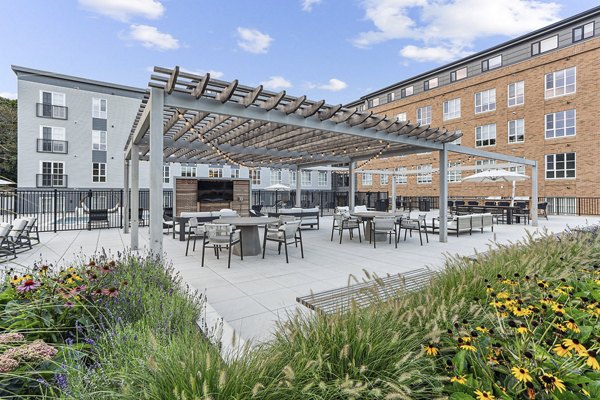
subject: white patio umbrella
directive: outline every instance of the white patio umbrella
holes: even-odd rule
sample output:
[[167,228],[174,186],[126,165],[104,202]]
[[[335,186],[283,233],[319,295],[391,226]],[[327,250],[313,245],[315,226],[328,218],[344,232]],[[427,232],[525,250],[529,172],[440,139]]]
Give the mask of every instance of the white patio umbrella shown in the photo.
[[278,211],[278,192],[282,191],[286,191],[288,192],[290,191],[290,187],[282,184],[275,184],[265,188],[265,190],[270,191],[275,191],[275,198],[276,214]]
[[479,182],[512,182],[512,186],[511,207],[514,203],[514,201],[516,186],[516,182],[526,180],[530,176],[522,174],[502,169],[488,169],[476,174],[468,176],[462,179],[462,181]]
[[0,186],[14,185],[15,183],[11,181],[3,179],[0,178]]

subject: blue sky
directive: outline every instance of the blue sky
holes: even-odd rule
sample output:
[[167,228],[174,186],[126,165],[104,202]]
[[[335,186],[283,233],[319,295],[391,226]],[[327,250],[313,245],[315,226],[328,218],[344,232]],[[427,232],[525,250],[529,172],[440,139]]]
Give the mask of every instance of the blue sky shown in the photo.
[[11,64],[146,88],[152,65],[171,67],[177,65],[194,72],[212,71],[213,76],[226,80],[239,79],[240,83],[251,85],[263,84],[273,90],[286,90],[291,94],[305,94],[312,99],[325,99],[330,103],[346,103],[367,93],[564,18],[599,5],[599,1],[581,0],[493,0],[108,0],[0,0],[0,96],[16,95],[16,78],[10,68]]

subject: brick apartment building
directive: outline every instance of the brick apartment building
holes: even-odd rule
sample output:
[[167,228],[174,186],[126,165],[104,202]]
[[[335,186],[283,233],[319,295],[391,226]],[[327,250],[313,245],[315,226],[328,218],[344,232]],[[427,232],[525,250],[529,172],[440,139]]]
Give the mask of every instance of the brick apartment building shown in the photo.
[[[539,195],[552,201],[560,198],[574,204],[576,198],[600,197],[600,8],[596,8],[428,72],[402,81],[367,95],[348,105],[364,110],[369,109],[377,113],[452,130],[461,130],[464,136],[459,139],[461,145],[537,160],[539,167]],[[362,174],[357,177],[357,190],[391,192],[391,186],[395,181],[397,196],[437,196],[439,175],[426,170],[438,166],[438,154],[435,152],[376,160],[365,166],[362,170],[420,170],[425,172],[388,178],[383,174]],[[473,174],[477,170],[449,171],[449,196],[510,196],[511,184],[498,182],[486,184],[461,182],[461,177]],[[476,166],[494,161],[452,154],[449,159],[450,166]],[[531,181],[518,182],[516,196],[528,196],[531,192]],[[532,173],[517,166],[518,172]]]

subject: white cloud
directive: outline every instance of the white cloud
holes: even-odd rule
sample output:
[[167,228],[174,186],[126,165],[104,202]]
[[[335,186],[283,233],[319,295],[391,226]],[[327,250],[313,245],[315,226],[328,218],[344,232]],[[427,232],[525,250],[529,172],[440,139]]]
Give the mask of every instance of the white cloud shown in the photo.
[[332,91],[336,92],[344,89],[348,86],[346,82],[340,80],[335,78],[331,78],[326,84],[318,84],[308,83],[307,86],[310,89],[318,89]]
[[272,37],[255,29],[244,28],[238,26],[237,31],[239,39],[237,43],[239,47],[248,52],[257,54],[262,53],[266,53],[273,39]]
[[413,40],[420,45],[407,45],[400,51],[404,57],[420,61],[448,61],[469,53],[473,48],[476,39],[499,35],[513,37],[543,27],[560,19],[559,13],[560,5],[555,2],[546,2],[538,0],[496,0],[492,1],[470,0],[364,0],[362,4],[365,10],[365,18],[373,23],[376,29],[360,33],[353,41],[355,46],[365,48],[385,41],[403,39]]
[[156,19],[162,16],[165,10],[161,2],[157,0],[79,0],[79,4],[83,7],[87,9],[123,22],[127,22],[133,17],[142,17],[150,19]]
[[320,4],[322,0],[302,0],[302,7],[303,11],[307,12],[311,12],[314,5]]
[[9,92],[0,92],[0,97],[11,99],[17,99],[17,93]]
[[283,77],[281,76],[273,76],[268,79],[268,80],[260,82],[260,83],[265,89],[270,90],[278,90],[290,88],[292,87],[292,83]]
[[155,27],[147,25],[131,25],[129,35],[128,33],[127,39],[139,42],[143,46],[147,48],[159,50],[171,50],[178,49],[180,46],[178,40],[168,33],[161,32]]

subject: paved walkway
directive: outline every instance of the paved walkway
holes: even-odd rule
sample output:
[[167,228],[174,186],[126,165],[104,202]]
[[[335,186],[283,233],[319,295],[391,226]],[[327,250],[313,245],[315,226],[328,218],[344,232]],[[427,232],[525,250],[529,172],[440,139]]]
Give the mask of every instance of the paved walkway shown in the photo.
[[[380,243],[376,250],[367,242],[359,243],[357,237],[350,242],[346,232],[341,245],[336,240],[330,241],[332,217],[322,217],[321,230],[303,230],[305,258],[301,260],[299,249],[290,248],[290,263],[286,265],[284,254],[278,256],[275,243],[268,243],[266,258],[257,257],[246,257],[243,262],[237,256],[233,256],[231,269],[227,269],[227,258],[225,254],[217,261],[212,251],[207,251],[205,268],[200,267],[201,249],[199,245],[195,253],[185,256],[185,243],[165,235],[164,246],[166,256],[192,287],[205,292],[210,306],[244,339],[267,340],[276,322],[300,307],[295,301],[296,297],[319,291],[342,287],[354,278],[361,280],[366,272],[382,276],[388,273],[399,273],[426,266],[436,269],[442,268],[447,254],[469,255],[487,250],[494,241],[505,244],[523,237],[527,230],[534,233],[547,229],[552,232],[558,232],[567,228],[598,222],[600,218],[592,217],[551,216],[549,221],[541,220],[539,228],[523,225],[495,225],[493,234],[488,228],[484,233],[462,234],[458,237],[450,235],[448,243],[439,243],[437,235],[429,235],[429,242],[420,247],[417,235],[400,242],[397,249],[387,243]],[[95,252],[103,250],[114,253],[121,251],[129,245],[129,236],[116,229],[101,229],[90,231],[72,231],[41,234],[42,244],[35,246],[34,250],[18,255],[17,264],[28,266],[39,260],[56,264],[67,264],[83,256],[87,258]],[[140,248],[147,248],[148,228],[140,228]],[[16,265],[5,262],[0,269]]]

